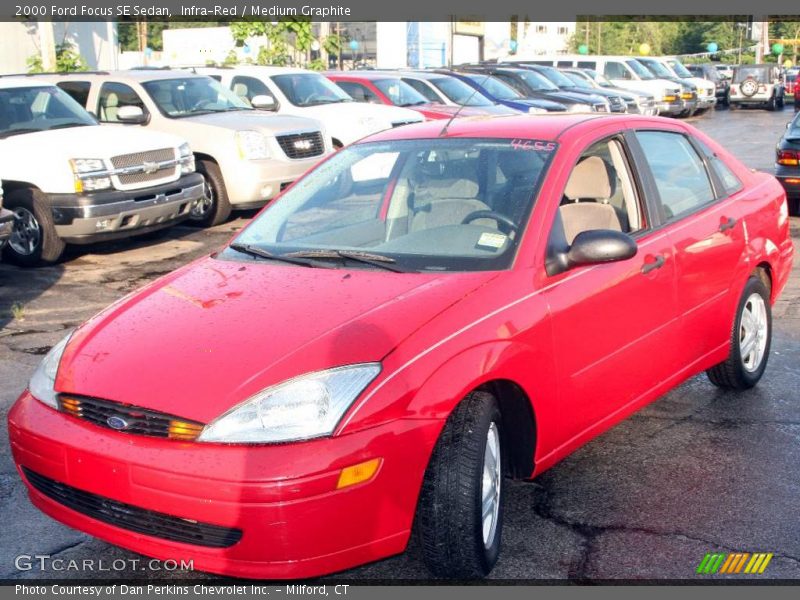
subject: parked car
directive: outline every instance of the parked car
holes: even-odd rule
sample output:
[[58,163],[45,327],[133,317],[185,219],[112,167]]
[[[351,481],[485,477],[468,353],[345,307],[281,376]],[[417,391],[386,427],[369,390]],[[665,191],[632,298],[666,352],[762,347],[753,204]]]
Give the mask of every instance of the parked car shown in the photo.
[[733,77],[734,69],[734,65],[728,64],[718,64],[714,66],[716,70],[717,70],[721,77],[726,79],[730,81]]
[[319,121],[301,117],[268,115],[261,113],[211,78],[186,71],[162,70],[132,70],[128,71],[62,74],[42,76],[66,91],[96,114],[101,123],[176,134],[188,140],[196,159],[197,168],[206,181],[203,199],[192,211],[190,222],[200,226],[215,226],[227,220],[233,209],[241,210],[261,207],[276,196],[332,150],[324,127]]
[[[654,117],[574,115],[456,120],[443,132],[440,121],[389,130],[348,146],[306,176],[260,214],[226,246],[127,297],[65,337],[49,351],[7,417],[13,459],[35,506],[67,525],[138,553],[163,558],[192,557],[194,569],[247,578],[309,578],[404,552],[413,528],[423,560],[436,575],[466,579],[489,574],[500,553],[507,479],[533,479],[583,444],[704,369],[718,387],[742,391],[757,384],[767,368],[772,333],[770,310],[789,279],[793,253],[784,191],[772,175],[748,170],[721,146],[688,125]],[[692,486],[694,482],[676,477],[669,486]]]
[[497,103],[482,94],[474,88],[457,78],[434,71],[410,71],[402,70],[397,72],[401,79],[416,90],[431,102],[452,106],[464,106],[472,108],[479,108],[488,114],[501,115],[516,115],[518,111]]
[[594,87],[617,92],[627,102],[627,112],[634,114],[639,114],[647,116],[654,116],[658,114],[655,97],[649,93],[625,88],[616,87],[603,75],[594,70],[582,68],[561,68],[563,72],[574,78],[579,77]]
[[672,81],[656,77],[635,58],[628,56],[578,55],[535,55],[527,57],[518,53],[512,62],[521,62],[529,64],[548,65],[560,68],[573,68],[590,69],[602,74],[615,86],[635,91],[641,91],[652,94],[656,98],[658,113],[670,116],[676,116],[686,111],[685,102],[681,98],[681,88]]
[[67,244],[83,244],[126,237],[163,228],[188,218],[193,207],[203,197],[203,178],[195,172],[195,161],[189,146],[180,137],[155,132],[131,131],[121,137],[118,131],[99,126],[95,118],[63,91],[39,78],[0,78],[0,173],[5,193],[4,206],[14,213],[13,229],[2,254],[7,261],[27,267],[53,263],[60,258]]
[[687,81],[695,85],[697,89],[698,112],[703,112],[716,106],[717,102],[717,94],[716,85],[704,77],[695,76],[677,57],[671,56],[665,56],[657,58],[669,69],[669,71],[682,81]]
[[680,78],[674,75],[664,62],[653,58],[639,57],[637,61],[650,71],[656,77],[673,82],[681,87],[680,97],[683,102],[684,110],[677,116],[686,117],[691,117],[701,109],[700,99],[697,86],[692,82],[688,80]]
[[10,237],[13,229],[14,213],[9,210],[3,208],[3,194],[2,181],[0,181],[0,251],[2,249]]
[[521,112],[532,114],[540,114],[550,112],[563,112],[567,110],[565,105],[554,101],[543,99],[527,98],[511,86],[497,78],[487,74],[456,71],[441,71],[464,82],[486,97],[495,102]]
[[380,72],[360,70],[362,71],[334,72],[325,73],[326,76],[357,102],[380,104],[405,107],[420,113],[427,119],[449,119],[457,114],[462,117],[485,115],[489,113],[479,107],[468,107],[454,106],[431,102],[397,76]]
[[780,139],[776,147],[776,159],[775,174],[785,189],[789,204],[789,210],[791,214],[800,214],[800,113],[795,113],[794,117],[786,126],[786,130]]
[[734,73],[730,88],[730,106],[737,108],[743,106],[756,106],[765,108],[771,111],[784,108],[785,93],[780,74],[779,68],[772,64],[763,64],[761,65],[744,65],[737,67]]
[[567,112],[592,112],[592,103],[585,98],[577,96],[561,91],[545,77],[528,69],[513,67],[498,66],[488,64],[484,65],[471,65],[458,67],[463,72],[484,76],[489,75],[496,78],[512,87],[526,99],[543,100],[560,103],[565,106]]
[[729,98],[730,80],[720,75],[719,70],[709,63],[702,63],[700,64],[691,64],[685,65],[685,68],[696,77],[704,78],[712,82],[715,87],[715,93],[718,105],[729,106]]
[[520,63],[514,66],[534,71],[552,83],[562,92],[579,96],[591,103],[592,109],[596,112],[625,112],[627,106],[618,94],[602,91],[596,91],[590,87],[582,87],[555,68],[550,66],[534,65]]
[[297,68],[264,66],[240,66],[233,68],[202,68],[196,70],[215,78],[241,98],[251,102],[258,96],[271,99],[270,103],[259,105],[258,109],[275,112],[279,115],[295,115],[316,119],[323,123],[329,134],[333,147],[338,149],[368,135],[382,130],[423,121],[424,117],[417,112],[406,108],[378,105],[356,104],[352,98],[320,73]]

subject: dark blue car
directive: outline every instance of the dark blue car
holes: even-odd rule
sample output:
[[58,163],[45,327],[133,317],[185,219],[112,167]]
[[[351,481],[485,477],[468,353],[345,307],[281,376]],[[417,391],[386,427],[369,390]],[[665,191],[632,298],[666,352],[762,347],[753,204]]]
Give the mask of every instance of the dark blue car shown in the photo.
[[526,98],[513,88],[497,78],[484,73],[449,71],[441,70],[441,72],[461,80],[469,85],[491,100],[495,102],[513,109],[528,113],[551,112],[566,112],[566,106],[557,102],[544,99]]

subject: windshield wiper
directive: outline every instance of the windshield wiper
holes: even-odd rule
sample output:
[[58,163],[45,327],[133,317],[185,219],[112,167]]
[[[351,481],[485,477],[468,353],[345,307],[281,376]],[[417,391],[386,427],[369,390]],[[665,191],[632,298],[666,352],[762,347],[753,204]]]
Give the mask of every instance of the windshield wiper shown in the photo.
[[73,122],[71,123],[65,123],[52,126],[46,129],[51,130],[76,127],[87,126],[92,125],[88,123]]
[[300,251],[289,253],[283,256],[295,258],[331,259],[344,259],[353,261],[398,273],[407,273],[412,271],[395,265],[396,260],[390,257],[379,254],[358,251],[336,250],[335,249],[329,250],[320,250]]
[[244,254],[267,260],[272,260],[302,266],[314,268],[321,266],[300,257],[293,257],[289,255],[282,255],[274,254],[261,248],[248,244],[234,243],[229,245],[229,248]]
[[45,129],[33,128],[21,128],[19,129],[15,129],[6,131],[0,134],[0,138],[5,138],[17,135],[38,132],[45,131]]

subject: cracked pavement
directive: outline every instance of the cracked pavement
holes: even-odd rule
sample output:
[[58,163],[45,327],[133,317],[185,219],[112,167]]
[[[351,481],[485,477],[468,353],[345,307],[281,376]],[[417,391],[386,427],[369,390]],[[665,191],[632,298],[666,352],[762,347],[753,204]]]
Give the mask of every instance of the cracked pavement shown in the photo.
[[[700,374],[590,443],[530,483],[508,482],[502,555],[491,577],[506,580],[645,580],[710,579],[694,572],[706,552],[774,552],[774,556],[762,578],[800,580],[800,412],[797,359],[800,355],[800,276],[797,265],[789,285],[773,310],[774,338],[768,369],[758,388],[744,393],[721,393]],[[68,560],[142,558],[58,524],[31,506],[11,461],[4,416],[47,349],[61,338],[64,332],[125,294],[220,245],[253,214],[249,212],[222,226],[203,231],[181,226],[146,239],[73,249],[61,265],[31,272],[0,263],[0,485],[3,534],[0,550],[0,579],[70,578],[180,579],[209,577],[201,573],[126,571],[100,573],[16,571],[13,558],[21,554],[51,554]],[[775,145],[792,113],[754,110],[719,111],[691,122],[725,144],[750,167],[771,171]],[[415,555],[411,552],[336,575],[348,579],[426,579],[430,577]],[[800,217],[792,221],[794,244],[800,246]]]

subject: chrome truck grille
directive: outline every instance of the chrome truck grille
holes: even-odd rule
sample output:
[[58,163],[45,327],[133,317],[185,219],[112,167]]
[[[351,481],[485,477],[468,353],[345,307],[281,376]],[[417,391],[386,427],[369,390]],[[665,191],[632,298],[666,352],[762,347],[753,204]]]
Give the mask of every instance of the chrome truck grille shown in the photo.
[[171,180],[178,177],[179,165],[173,148],[164,148],[155,150],[115,156],[111,158],[111,162],[121,186],[130,187],[140,187],[144,184]]

